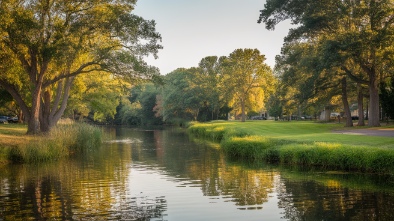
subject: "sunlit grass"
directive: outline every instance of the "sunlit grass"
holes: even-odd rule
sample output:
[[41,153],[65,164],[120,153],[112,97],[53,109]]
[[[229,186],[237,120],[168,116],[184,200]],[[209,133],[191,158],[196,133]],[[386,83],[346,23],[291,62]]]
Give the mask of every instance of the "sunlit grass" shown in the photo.
[[308,122],[285,122],[263,121],[233,122],[220,122],[201,124],[195,124],[189,128],[189,132],[198,136],[203,137],[220,142],[222,148],[231,156],[241,158],[258,159],[273,162],[278,162],[286,164],[307,165],[320,166],[326,168],[333,168],[343,170],[356,170],[366,172],[392,173],[394,169],[394,137],[388,137],[364,136],[333,133],[333,130],[343,129],[343,125],[339,124],[328,124]]
[[81,123],[63,122],[51,130],[50,134],[35,135],[37,136],[26,135],[27,127],[26,125],[0,125],[0,164],[4,164],[9,162],[28,163],[33,163],[57,160],[71,155],[96,148],[101,145],[102,133],[101,129],[96,127]]

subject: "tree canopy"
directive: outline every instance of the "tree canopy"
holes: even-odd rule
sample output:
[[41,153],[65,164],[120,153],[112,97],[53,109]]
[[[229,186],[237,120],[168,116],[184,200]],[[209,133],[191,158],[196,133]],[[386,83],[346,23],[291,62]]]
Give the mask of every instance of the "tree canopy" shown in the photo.
[[158,42],[161,38],[160,34],[155,31],[155,22],[145,20],[138,16],[132,14],[136,1],[132,0],[120,1],[104,0],[70,1],[50,0],[5,0],[0,3],[0,85],[11,94],[20,107],[28,125],[28,133],[35,133],[48,131],[60,118],[66,108],[70,89],[76,76],[100,71],[111,73],[112,77],[119,77],[128,81],[133,81],[137,79],[150,79],[159,71],[143,62],[142,57],[151,54],[156,55],[161,46]]
[[258,113],[262,112],[266,98],[272,93],[274,86],[276,82],[273,76],[270,68],[265,62],[265,56],[260,54],[257,49],[237,49],[228,56],[216,57],[218,56],[210,56],[202,58],[197,67],[193,67],[188,69],[180,68],[164,76],[164,85],[161,94],[161,98],[158,102],[157,109],[165,121],[169,121],[177,119],[206,121],[220,119],[228,119],[228,115],[230,111],[234,110],[234,115],[243,115],[243,121],[245,121],[246,113]]
[[260,54],[260,52],[256,49],[237,49],[229,55],[225,63],[226,74],[227,76],[224,84],[232,95],[232,104],[241,110],[241,120],[245,122],[246,118],[245,110],[247,106],[250,111],[260,112],[264,105],[265,99],[269,93],[266,93],[274,90],[275,80],[272,74],[271,68],[265,63],[265,56]]
[[261,12],[259,22],[264,22],[267,29],[274,29],[277,24],[289,18],[295,26],[289,33],[285,40],[289,42],[295,41],[313,43],[318,42],[322,50],[320,61],[316,68],[319,72],[335,70],[334,75],[339,76],[347,75],[346,77],[359,84],[367,86],[369,97],[369,126],[379,126],[379,83],[385,78],[391,75],[392,59],[394,51],[392,46],[394,42],[394,6],[392,0],[368,0],[362,1],[344,0],[326,0],[322,1],[304,0],[292,0],[288,1],[276,0],[267,0],[265,7]]

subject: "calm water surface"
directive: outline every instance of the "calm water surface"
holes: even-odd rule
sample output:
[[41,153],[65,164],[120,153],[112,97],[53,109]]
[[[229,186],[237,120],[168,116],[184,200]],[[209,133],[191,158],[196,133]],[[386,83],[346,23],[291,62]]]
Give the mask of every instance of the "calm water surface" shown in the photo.
[[70,160],[42,165],[15,165],[2,168],[0,172],[0,220],[164,220],[175,221],[198,220],[343,220],[394,220],[394,177],[343,173],[328,171],[302,171],[296,169],[259,165],[251,165],[227,159],[217,148],[192,141],[184,133],[174,130],[145,130],[118,128],[109,130],[115,139],[108,141],[98,150]]

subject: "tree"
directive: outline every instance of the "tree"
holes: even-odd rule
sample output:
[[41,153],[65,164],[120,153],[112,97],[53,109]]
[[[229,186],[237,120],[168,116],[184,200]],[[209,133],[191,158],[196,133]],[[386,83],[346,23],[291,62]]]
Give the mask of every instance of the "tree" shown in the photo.
[[155,116],[154,108],[156,104],[156,98],[160,91],[157,86],[151,83],[145,83],[134,86],[131,90],[131,93],[128,99],[130,104],[127,108],[127,105],[123,106],[130,110],[134,110],[132,111],[124,112],[124,108],[122,107],[123,115],[130,115],[128,116],[122,116],[123,119],[132,119],[131,123],[139,125],[158,125],[162,124],[162,118],[159,116]]
[[270,67],[264,63],[266,57],[260,53],[257,49],[237,49],[229,55],[226,61],[226,73],[227,77],[224,81],[224,83],[233,96],[233,101],[234,105],[240,107],[241,111],[242,119],[243,123],[246,118],[246,107],[253,111],[259,112],[263,106],[265,97],[267,97],[275,84],[275,80],[272,74]]
[[164,78],[164,85],[162,94],[163,116],[163,120],[168,123],[177,119],[188,120],[197,120],[199,112],[201,107],[203,107],[205,98],[202,96],[200,88],[196,86],[193,82],[194,77],[197,72],[197,68],[183,69],[185,68],[180,68],[168,74]]
[[341,62],[341,57],[336,54],[332,54],[331,45],[326,41],[320,39],[322,38],[316,38],[313,40],[301,41],[295,40],[291,42],[287,42],[282,48],[281,56],[277,56],[275,70],[279,77],[280,81],[280,89],[283,105],[286,111],[290,113],[298,110],[300,115],[301,110],[311,106],[315,106],[320,103],[324,105],[318,109],[324,109],[326,114],[325,120],[329,120],[332,106],[335,106],[338,96],[341,95],[344,109],[346,116],[346,126],[354,126],[350,117],[350,111],[348,99],[352,94],[350,89],[357,89],[349,87],[347,81],[346,73],[354,69],[349,67]]
[[[360,67],[367,78],[367,83],[369,91],[369,126],[379,126],[379,107],[378,84],[382,76],[386,74],[385,66],[384,64],[389,62],[393,52],[390,48],[394,41],[393,29],[394,21],[393,17],[394,7],[391,0],[378,0],[356,1],[348,0],[344,1],[340,0],[314,1],[310,0],[293,0],[289,1],[273,0],[268,0],[265,5],[265,9],[261,11],[259,22],[265,22],[267,29],[272,29],[280,22],[286,19],[291,19],[293,23],[299,26],[290,31],[286,41],[294,39],[313,39],[317,37],[326,37],[326,40],[336,42],[336,53],[341,56],[343,64],[352,64]],[[347,74],[352,74],[352,72],[347,72]],[[353,79],[356,79],[353,74]]]
[[10,93],[19,105],[28,123],[28,133],[32,134],[49,131],[58,121],[66,108],[70,89],[76,76],[97,71],[109,72],[115,77],[120,77],[126,80],[132,81],[137,78],[149,79],[158,74],[157,69],[149,66],[142,61],[142,57],[151,53],[155,55],[161,47],[157,42],[162,38],[155,30],[155,21],[147,21],[140,17],[132,14],[136,1],[89,0],[85,1],[7,0],[0,3],[0,51],[1,66],[0,85]]
[[21,114],[20,109],[16,104],[14,100],[10,94],[5,90],[1,88],[0,89],[0,114],[6,115],[10,115],[17,116],[19,122],[22,122],[23,117]]
[[116,113],[116,108],[119,104],[121,98],[126,92],[126,88],[131,87],[125,82],[118,78],[113,78],[111,74],[106,72],[103,73],[99,72],[95,72],[88,75],[80,75],[75,78],[65,113],[67,115],[74,119],[79,119],[84,117],[88,117],[92,120],[98,122],[107,122],[113,119]]
[[199,63],[198,68],[198,72],[194,83],[199,85],[201,92],[207,94],[203,96],[206,97],[205,105],[207,106],[211,113],[210,120],[213,120],[215,114],[218,115],[223,102],[221,91],[220,83],[222,79],[222,75],[221,71],[222,67],[221,65],[223,58],[219,58],[216,56],[209,56],[202,59]]

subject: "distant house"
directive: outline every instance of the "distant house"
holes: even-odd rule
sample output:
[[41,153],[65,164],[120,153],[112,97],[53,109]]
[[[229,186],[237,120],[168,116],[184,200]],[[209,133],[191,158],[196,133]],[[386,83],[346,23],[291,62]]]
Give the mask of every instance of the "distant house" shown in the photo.
[[328,110],[329,113],[325,113],[327,112],[327,110],[323,110],[320,115],[319,120],[324,121],[329,121],[331,118],[331,120],[333,119],[337,119],[338,116],[340,116],[340,113],[336,112],[330,112],[332,111]]

